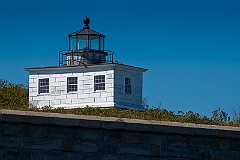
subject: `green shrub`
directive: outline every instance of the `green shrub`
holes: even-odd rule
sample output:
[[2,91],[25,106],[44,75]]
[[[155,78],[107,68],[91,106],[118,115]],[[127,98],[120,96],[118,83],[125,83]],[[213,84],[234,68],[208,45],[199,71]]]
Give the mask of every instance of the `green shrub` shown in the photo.
[[0,108],[5,109],[13,109],[24,110],[28,109],[29,100],[28,95],[28,89],[23,85],[22,84],[16,85],[5,80],[0,79]]

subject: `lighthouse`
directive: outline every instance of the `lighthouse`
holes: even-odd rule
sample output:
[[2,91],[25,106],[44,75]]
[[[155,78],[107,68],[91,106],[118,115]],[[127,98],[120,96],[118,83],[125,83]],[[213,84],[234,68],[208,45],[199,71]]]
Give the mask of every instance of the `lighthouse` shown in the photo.
[[68,35],[69,42],[69,46],[68,50],[61,50],[59,53],[59,62],[58,66],[51,66],[28,68],[24,69],[29,72],[29,103],[34,106],[41,108],[45,106],[50,106],[54,108],[62,107],[67,109],[78,108],[83,108],[87,106],[92,107],[98,107],[107,108],[112,107],[143,110],[142,105],[143,72],[147,71],[147,69],[118,63],[114,61],[114,54],[111,50],[106,50],[104,46],[105,35],[95,31],[90,28],[90,19],[86,16],[83,20],[84,25],[82,29]]

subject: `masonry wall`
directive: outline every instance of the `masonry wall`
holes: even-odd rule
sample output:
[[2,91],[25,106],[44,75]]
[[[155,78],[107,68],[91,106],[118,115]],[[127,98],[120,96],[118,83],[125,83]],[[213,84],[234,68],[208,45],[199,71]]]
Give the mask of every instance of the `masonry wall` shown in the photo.
[[205,160],[209,159],[214,160],[240,160],[240,127],[234,127],[214,126],[208,125],[173,123],[119,118],[73,115],[65,115],[49,113],[31,112],[0,110],[0,159],[24,159],[51,160],[60,159],[101,160],[153,160],[191,160],[196,159]]
[[[71,108],[82,107],[86,107],[86,105],[93,107],[107,107],[114,106],[114,99],[113,101],[114,92],[113,88],[114,84],[114,75],[113,77],[114,72],[113,68],[86,68],[83,70],[70,70],[66,71],[62,70],[56,71],[43,71],[36,73],[30,73],[29,78],[29,99],[30,103],[41,108],[44,106],[49,105],[55,108],[60,107]],[[105,75],[105,91],[94,91],[94,75]],[[67,90],[67,77],[78,77],[78,88],[76,92],[72,92],[68,93]],[[39,80],[44,78],[49,78],[49,93],[38,93]]]

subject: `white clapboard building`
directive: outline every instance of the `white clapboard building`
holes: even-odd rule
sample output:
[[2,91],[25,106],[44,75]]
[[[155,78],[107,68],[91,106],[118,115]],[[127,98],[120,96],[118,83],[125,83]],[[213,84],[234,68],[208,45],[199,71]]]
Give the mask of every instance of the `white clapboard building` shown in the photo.
[[40,108],[46,106],[50,106],[54,108],[61,107],[68,108],[87,107],[85,106],[94,107],[106,107],[133,108],[142,110],[142,98],[143,74],[147,69],[117,63],[113,61],[113,52],[104,50],[104,40],[105,36],[89,28],[90,19],[87,17],[83,19],[84,28],[69,35],[69,50],[59,52],[59,66],[38,67],[32,68],[25,68],[29,73],[29,103]]

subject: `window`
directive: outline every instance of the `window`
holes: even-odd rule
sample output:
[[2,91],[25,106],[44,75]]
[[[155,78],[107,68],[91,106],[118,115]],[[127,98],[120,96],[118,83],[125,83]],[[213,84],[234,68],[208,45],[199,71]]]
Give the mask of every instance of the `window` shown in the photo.
[[129,78],[125,78],[125,93],[127,94],[131,94],[131,79]]
[[67,80],[67,90],[68,94],[69,92],[73,92],[77,91],[77,77],[68,77]]
[[99,90],[105,90],[105,75],[98,75],[100,76],[95,76],[94,79],[94,91]]
[[39,79],[39,94],[42,93],[49,93],[49,78],[44,78],[46,79]]

